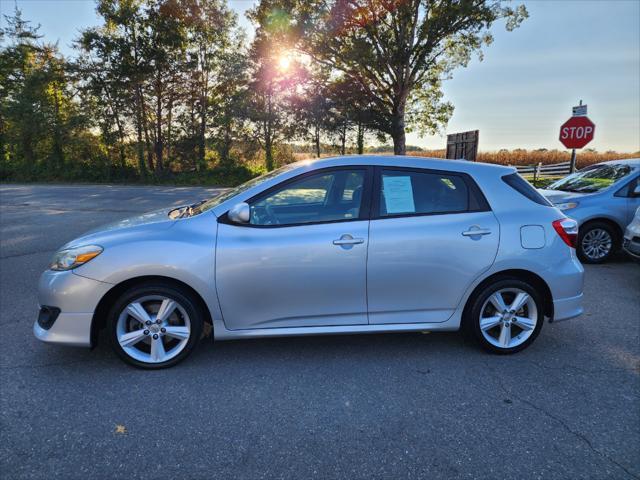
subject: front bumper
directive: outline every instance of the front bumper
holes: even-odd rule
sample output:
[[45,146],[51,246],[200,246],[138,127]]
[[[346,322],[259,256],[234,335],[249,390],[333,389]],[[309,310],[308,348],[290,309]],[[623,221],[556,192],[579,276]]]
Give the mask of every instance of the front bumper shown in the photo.
[[623,243],[623,248],[628,254],[637,259],[640,259],[640,226],[636,225],[630,225],[627,229],[624,236]]
[[44,325],[36,320],[33,329],[35,337],[44,342],[86,347],[91,345],[91,325],[94,312],[101,298],[108,292],[112,285],[83,277],[75,274],[71,271],[59,272],[45,271],[40,278],[38,290],[38,302],[43,307],[59,309],[58,315],[51,324]]
[[93,313],[61,313],[53,324],[50,329],[45,329],[40,326],[37,321],[34,323],[33,330],[35,337],[44,342],[61,344],[72,346],[87,347],[91,347],[91,326]]

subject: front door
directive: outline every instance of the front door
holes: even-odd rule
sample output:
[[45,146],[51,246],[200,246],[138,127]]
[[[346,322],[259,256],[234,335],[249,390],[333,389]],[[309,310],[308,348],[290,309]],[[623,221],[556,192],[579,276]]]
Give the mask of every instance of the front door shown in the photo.
[[378,169],[373,195],[374,202],[369,236],[368,277],[369,320],[370,324],[444,322],[453,314],[466,290],[477,277],[491,266],[496,256],[499,239],[499,225],[478,188],[471,178],[463,174],[413,169]]
[[236,225],[221,218],[216,249],[216,286],[225,324],[231,330],[243,329],[367,324],[366,283],[366,264],[368,240],[368,195],[370,180],[369,169],[361,167],[345,168],[341,167],[306,174],[273,188],[249,201],[251,216],[249,224]]

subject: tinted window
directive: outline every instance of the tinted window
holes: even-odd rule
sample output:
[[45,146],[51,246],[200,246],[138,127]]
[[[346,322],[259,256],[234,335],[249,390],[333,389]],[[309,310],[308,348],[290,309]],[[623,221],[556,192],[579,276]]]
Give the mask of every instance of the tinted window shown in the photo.
[[502,180],[515,190],[532,201],[541,205],[548,206],[552,206],[552,204],[543,196],[528,182],[517,173],[513,173],[502,177]]
[[418,214],[451,213],[468,211],[470,207],[470,191],[462,176],[436,173],[393,170],[383,170],[381,175],[379,199],[380,216]]
[[599,191],[607,188],[617,181],[631,173],[631,168],[627,165],[605,164],[607,165],[597,165],[583,169],[560,180],[547,187],[550,189],[570,192],[591,193]]
[[250,223],[254,225],[286,225],[358,219],[360,212],[365,174],[365,170],[338,170],[331,172],[326,172],[308,176],[294,181],[272,191],[250,204],[251,210],[251,216]]

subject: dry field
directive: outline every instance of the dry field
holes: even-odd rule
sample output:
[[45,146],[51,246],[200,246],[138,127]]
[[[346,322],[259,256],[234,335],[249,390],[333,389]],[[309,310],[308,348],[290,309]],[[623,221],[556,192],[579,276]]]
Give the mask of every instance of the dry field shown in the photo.
[[[478,161],[504,165],[533,165],[541,162],[545,164],[554,164],[569,161],[571,156],[570,151],[548,150],[532,150],[517,149],[509,150],[478,152]],[[640,152],[630,153],[622,153],[610,151],[603,153],[587,150],[577,153],[577,165],[579,169],[586,166],[605,161],[629,158],[640,158]],[[446,153],[444,149],[436,150],[410,151],[406,155],[437,158],[444,158]],[[292,155],[292,160],[300,160],[314,158],[314,154],[297,152]],[[393,151],[381,152],[375,151],[375,155],[392,155]],[[329,157],[337,155],[336,153],[323,153],[320,157]]]
[[[482,162],[506,165],[532,165],[541,162],[544,164],[554,164],[569,161],[571,157],[570,151],[548,150],[537,150],[531,151],[519,149],[509,151],[505,150],[494,152],[478,152],[478,161]],[[578,168],[605,161],[627,158],[636,158],[640,157],[640,152],[630,153],[609,152],[603,153],[591,151],[577,152],[577,164]],[[445,154],[445,150],[429,150],[421,152],[410,152],[409,155],[424,156],[444,158]]]

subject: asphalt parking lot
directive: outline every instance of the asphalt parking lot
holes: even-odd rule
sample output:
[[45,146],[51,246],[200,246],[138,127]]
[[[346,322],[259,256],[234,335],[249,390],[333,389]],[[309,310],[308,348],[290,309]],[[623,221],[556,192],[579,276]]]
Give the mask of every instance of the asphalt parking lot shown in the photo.
[[491,356],[466,343],[458,334],[402,334],[292,338],[211,343],[207,338],[187,361],[172,369],[152,372],[132,369],[116,358],[104,341],[93,351],[40,344],[31,334],[37,310],[36,283],[52,254],[61,245],[90,228],[138,213],[214,195],[216,189],[160,187],[0,185],[0,477],[4,479],[167,478],[211,479],[446,478],[573,479],[640,478],[640,266],[621,258],[607,265],[587,267],[585,316],[564,322],[545,325],[534,346],[514,356]]

